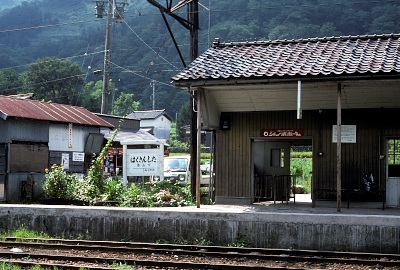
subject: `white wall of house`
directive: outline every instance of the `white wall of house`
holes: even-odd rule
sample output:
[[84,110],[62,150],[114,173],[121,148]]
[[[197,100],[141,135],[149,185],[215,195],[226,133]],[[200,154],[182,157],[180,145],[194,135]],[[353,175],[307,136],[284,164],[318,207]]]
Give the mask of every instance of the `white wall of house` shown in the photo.
[[49,129],[49,151],[72,151],[83,152],[87,138],[90,133],[99,133],[99,128],[95,127],[90,127],[74,125],[64,124],[50,124]]
[[171,121],[168,118],[163,115],[160,116],[154,119],[142,119],[140,123],[141,128],[148,128],[153,127],[154,132],[154,136],[160,139],[170,140]]

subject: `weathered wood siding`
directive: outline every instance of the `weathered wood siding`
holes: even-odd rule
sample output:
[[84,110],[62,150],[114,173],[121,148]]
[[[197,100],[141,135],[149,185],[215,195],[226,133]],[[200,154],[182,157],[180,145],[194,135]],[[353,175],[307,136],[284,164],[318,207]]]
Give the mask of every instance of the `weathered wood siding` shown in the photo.
[[[216,179],[215,183],[216,191],[216,196],[225,197],[252,197],[251,182],[252,165],[251,158],[251,139],[260,137],[260,129],[304,129],[304,137],[311,137],[313,142],[313,174],[314,188],[323,189],[336,189],[336,166],[337,162],[336,153],[336,143],[332,143],[332,126],[336,124],[336,110],[323,110],[322,112],[316,111],[304,111],[302,120],[297,120],[295,111],[273,112],[225,113],[221,116],[230,120],[230,130],[218,131],[216,138]],[[342,110],[342,125],[356,125],[357,143],[342,143],[342,188],[357,188],[361,183],[364,174],[372,173],[375,179],[375,188],[385,188],[386,161],[379,156],[385,155],[385,136],[400,136],[400,122],[396,116],[400,111],[396,109],[378,109],[368,110],[361,109],[357,110]]]

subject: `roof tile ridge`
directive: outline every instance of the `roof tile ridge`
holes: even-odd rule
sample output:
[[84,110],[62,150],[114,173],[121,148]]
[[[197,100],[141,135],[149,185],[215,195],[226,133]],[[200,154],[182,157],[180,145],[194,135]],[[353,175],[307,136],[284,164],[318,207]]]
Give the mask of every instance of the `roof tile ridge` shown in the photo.
[[259,45],[287,44],[292,43],[305,43],[309,42],[332,41],[340,41],[353,40],[376,39],[381,39],[400,38],[400,33],[396,34],[392,33],[390,34],[384,34],[362,35],[335,36],[327,37],[301,38],[299,39],[269,40],[249,41],[227,42],[221,42],[219,38],[215,38],[215,39],[212,45],[213,48],[220,47],[246,46]]

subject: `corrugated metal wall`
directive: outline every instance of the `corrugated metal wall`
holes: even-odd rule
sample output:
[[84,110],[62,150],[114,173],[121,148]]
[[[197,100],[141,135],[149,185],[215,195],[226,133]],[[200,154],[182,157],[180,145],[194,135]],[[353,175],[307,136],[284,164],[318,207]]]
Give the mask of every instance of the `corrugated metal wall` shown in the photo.
[[[252,197],[251,182],[252,165],[251,156],[251,138],[259,138],[261,129],[304,129],[304,137],[311,137],[313,141],[313,176],[315,188],[336,188],[336,143],[332,143],[332,126],[336,124],[336,110],[326,110],[322,111],[303,111],[303,120],[296,120],[296,111],[271,112],[225,113],[220,117],[230,119],[230,130],[218,131],[216,140],[216,197]],[[375,188],[379,188],[378,183],[379,178],[383,180],[379,184],[381,189],[385,187],[385,160],[379,157],[385,154],[382,148],[383,136],[400,136],[400,125],[398,120],[395,116],[400,110],[392,109],[376,109],[372,110],[342,110],[342,125],[356,125],[357,131],[357,143],[342,143],[342,188],[359,186],[363,175],[369,172],[375,176]]]

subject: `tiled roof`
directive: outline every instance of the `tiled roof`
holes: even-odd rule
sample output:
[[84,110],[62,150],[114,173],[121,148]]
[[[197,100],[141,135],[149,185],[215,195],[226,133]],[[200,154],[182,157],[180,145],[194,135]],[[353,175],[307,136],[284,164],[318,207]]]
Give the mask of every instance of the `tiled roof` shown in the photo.
[[213,46],[196,59],[193,63],[172,78],[174,83],[183,83],[188,81],[230,79],[265,79],[299,77],[315,77],[349,75],[394,74],[400,75],[400,34],[391,34],[389,35],[373,35],[340,37],[269,41],[221,43],[216,39]]
[[34,119],[58,122],[62,122],[103,127],[114,127],[111,124],[82,107],[40,101],[27,99],[22,99],[0,95],[0,117],[5,120],[9,117],[16,117]]
[[173,120],[172,119],[165,110],[166,109],[161,110],[157,110],[139,111],[134,111],[126,117],[135,119],[144,120],[155,119],[162,115],[165,115],[169,120]]

